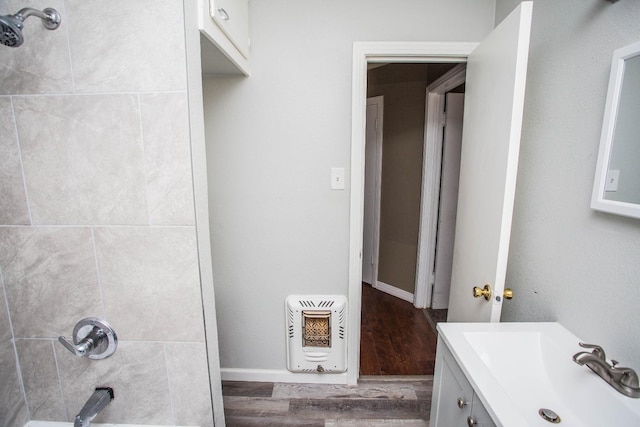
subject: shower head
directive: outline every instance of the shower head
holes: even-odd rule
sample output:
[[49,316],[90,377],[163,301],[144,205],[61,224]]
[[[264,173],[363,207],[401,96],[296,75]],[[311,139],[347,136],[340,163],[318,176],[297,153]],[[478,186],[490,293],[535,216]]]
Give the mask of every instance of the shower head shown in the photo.
[[26,18],[33,15],[41,18],[44,27],[50,30],[54,30],[59,27],[61,20],[60,14],[55,9],[47,8],[42,11],[30,8],[23,8],[14,15],[10,15],[0,16],[0,44],[11,47],[18,47],[23,44],[24,38],[22,32],[24,25],[23,23]]

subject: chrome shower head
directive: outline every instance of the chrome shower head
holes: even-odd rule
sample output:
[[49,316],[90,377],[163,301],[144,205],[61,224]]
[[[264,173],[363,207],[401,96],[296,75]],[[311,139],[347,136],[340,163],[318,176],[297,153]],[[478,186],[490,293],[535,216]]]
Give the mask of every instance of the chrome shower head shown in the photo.
[[23,21],[31,15],[41,18],[44,27],[50,30],[54,30],[59,27],[61,20],[60,14],[55,9],[47,8],[42,11],[30,8],[23,8],[14,15],[10,15],[0,16],[0,44],[11,47],[19,47],[24,41],[22,30],[24,26]]

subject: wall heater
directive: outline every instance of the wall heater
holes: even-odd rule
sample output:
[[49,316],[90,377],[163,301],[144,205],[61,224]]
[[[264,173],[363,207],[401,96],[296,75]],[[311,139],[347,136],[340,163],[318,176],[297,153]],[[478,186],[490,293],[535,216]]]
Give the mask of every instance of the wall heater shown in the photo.
[[338,295],[291,295],[286,298],[285,305],[285,311],[287,327],[287,368],[293,372],[316,373],[335,373],[346,372],[347,366],[346,321],[347,323],[346,297]]

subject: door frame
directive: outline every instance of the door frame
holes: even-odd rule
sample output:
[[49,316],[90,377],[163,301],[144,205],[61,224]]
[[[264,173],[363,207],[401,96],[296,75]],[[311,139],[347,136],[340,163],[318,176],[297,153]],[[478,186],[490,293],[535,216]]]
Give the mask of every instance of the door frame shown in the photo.
[[354,42],[353,51],[352,86],[351,176],[350,195],[349,258],[348,299],[348,348],[347,383],[356,385],[359,375],[361,309],[362,292],[361,288],[362,274],[363,215],[364,209],[364,169],[366,126],[367,63],[385,63],[389,62],[402,63],[464,63],[471,52],[477,47],[479,43],[463,42]]
[[450,70],[428,86],[426,98],[424,138],[422,181],[422,188],[420,208],[420,221],[419,226],[414,301],[414,306],[418,308],[430,307],[432,299],[433,271],[434,262],[436,253],[436,239],[438,219],[442,157],[443,126],[442,117],[445,107],[445,93],[465,82],[466,74],[466,64],[461,63]]
[[[371,285],[376,288],[378,282],[379,248],[380,235],[381,183],[383,139],[384,101],[384,96],[378,96],[367,98],[367,105],[371,103],[378,106],[376,121],[376,127],[377,135],[375,143],[376,158],[374,184],[374,197],[373,228],[372,233],[373,242],[372,255],[373,259]],[[366,130],[365,132],[365,146],[366,144]],[[366,106],[365,108],[365,120],[366,118]]]

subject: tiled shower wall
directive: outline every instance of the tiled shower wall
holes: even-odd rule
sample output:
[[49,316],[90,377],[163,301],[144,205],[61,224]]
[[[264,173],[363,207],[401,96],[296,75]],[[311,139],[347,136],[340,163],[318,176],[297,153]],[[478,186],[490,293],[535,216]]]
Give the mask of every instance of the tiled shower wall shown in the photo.
[[[23,7],[54,7],[63,15],[60,29],[47,31],[34,16],[25,22],[25,45],[14,50],[0,45],[0,426],[20,426],[28,420],[72,421],[96,386],[112,386],[116,397],[96,422],[149,424],[212,425],[195,230],[187,110],[183,7],[182,0],[10,0],[0,3],[0,14],[14,13]],[[74,357],[56,341],[59,335],[70,336],[77,321],[88,316],[104,318],[113,325],[121,342],[113,357],[98,361]]]

